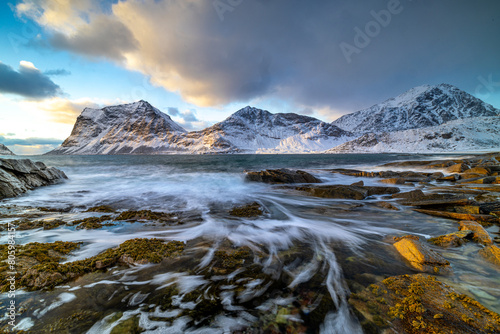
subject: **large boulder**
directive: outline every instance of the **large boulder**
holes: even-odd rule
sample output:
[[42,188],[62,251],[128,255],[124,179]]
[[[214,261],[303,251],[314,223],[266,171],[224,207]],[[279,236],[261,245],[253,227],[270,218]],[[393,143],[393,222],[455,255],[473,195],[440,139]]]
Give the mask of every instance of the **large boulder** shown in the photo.
[[247,181],[261,182],[275,184],[303,183],[321,183],[322,181],[309,173],[300,170],[278,169],[270,170],[247,172],[246,177]]
[[10,197],[14,197],[38,187],[57,183],[68,177],[60,170],[53,167],[47,167],[43,162],[34,162],[28,159],[15,160],[13,159],[0,159],[0,199]]

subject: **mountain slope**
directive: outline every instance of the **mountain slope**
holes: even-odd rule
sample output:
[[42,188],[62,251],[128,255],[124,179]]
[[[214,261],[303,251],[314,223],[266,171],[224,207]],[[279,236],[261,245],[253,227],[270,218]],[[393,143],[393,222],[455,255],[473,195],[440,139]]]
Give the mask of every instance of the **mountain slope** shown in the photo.
[[0,155],[16,155],[11,151],[4,145],[0,143]]
[[70,136],[64,141],[60,147],[48,154],[137,154],[158,153],[182,149],[177,143],[183,138],[186,131],[172,120],[169,116],[163,113],[143,100],[134,103],[107,107],[100,109],[85,108],[77,120]]
[[179,153],[253,153],[257,152],[300,153],[324,150],[354,138],[351,134],[332,125],[311,117],[294,114],[272,114],[266,111],[250,107],[243,108],[223,121],[201,131],[187,132],[168,116],[144,101],[133,103],[96,109],[86,108],[78,118],[71,134],[61,146],[47,154],[156,154]]
[[421,128],[440,125],[453,120],[485,116],[496,116],[500,114],[500,110],[496,109],[490,105],[451,85],[444,84],[434,86],[426,85],[413,88],[397,97],[363,110],[343,116],[331,123],[343,129],[360,134],[372,132],[379,133]]
[[354,140],[345,143],[326,151],[325,153],[421,153],[465,152],[478,151],[500,150],[500,141],[498,135],[500,132],[500,116],[494,117],[479,117],[464,119],[454,120],[441,125],[418,129],[412,129],[379,134],[371,133],[366,134]]
[[315,118],[291,113],[281,113],[273,114],[267,111],[248,106],[236,112],[225,120],[197,133],[205,139],[213,138],[222,139],[229,145],[236,148],[242,152],[251,152],[300,153],[324,150],[353,138],[351,134],[333,125],[321,121]]

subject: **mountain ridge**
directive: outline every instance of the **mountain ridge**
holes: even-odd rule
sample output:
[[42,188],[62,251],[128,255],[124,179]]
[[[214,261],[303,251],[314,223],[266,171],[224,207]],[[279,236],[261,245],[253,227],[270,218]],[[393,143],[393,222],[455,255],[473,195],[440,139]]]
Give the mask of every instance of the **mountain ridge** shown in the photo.
[[[237,153],[298,153],[325,152],[330,153],[363,151],[367,149],[367,141],[382,138],[381,144],[392,133],[413,130],[425,136],[427,132],[417,130],[435,127],[437,132],[448,123],[460,120],[469,119],[498,117],[500,110],[451,85],[441,84],[435,86],[427,85],[415,87],[395,97],[366,109],[343,116],[329,124],[313,117],[291,113],[271,113],[266,110],[248,106],[237,111],[222,121],[202,130],[188,132],[167,115],[143,100],[127,104],[106,107],[99,109],[85,108],[77,119],[71,134],[60,147],[46,154],[176,154]],[[404,144],[412,144],[420,140],[408,132],[406,137],[393,135],[403,144],[390,147],[400,147],[404,153]],[[438,140],[445,140],[437,136],[427,140],[435,140],[435,148],[439,146]],[[487,126],[483,126],[477,131],[488,131]],[[456,126],[465,126],[464,122],[456,122]],[[475,148],[477,143],[471,143]]]

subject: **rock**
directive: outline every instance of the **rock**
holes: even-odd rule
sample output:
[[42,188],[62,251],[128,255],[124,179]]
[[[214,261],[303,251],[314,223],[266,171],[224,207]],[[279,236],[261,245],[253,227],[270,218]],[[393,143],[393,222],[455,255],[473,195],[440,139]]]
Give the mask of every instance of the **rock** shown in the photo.
[[383,208],[385,209],[399,211],[399,209],[397,207],[390,203],[388,202],[383,201],[375,203],[375,205],[381,208]]
[[396,184],[400,185],[405,183],[406,181],[405,179],[401,178],[390,178],[388,179],[384,179],[380,180],[380,182],[390,184]]
[[492,216],[494,215],[490,215],[478,214],[480,215],[472,214],[468,214],[452,212],[444,211],[433,210],[421,209],[412,209],[415,211],[426,214],[434,216],[454,219],[459,220],[472,220],[487,224],[499,224],[499,218]]
[[481,255],[487,260],[499,266],[500,266],[500,248],[495,245],[490,245],[480,250],[479,253]]
[[300,191],[304,191],[315,197],[329,198],[344,199],[350,199],[361,200],[373,195],[393,194],[400,191],[399,188],[393,187],[360,186],[344,185],[330,185],[326,186],[312,186],[296,187],[295,189]]
[[263,211],[260,204],[256,202],[254,202],[249,204],[232,208],[229,213],[231,216],[242,217],[248,217],[246,218],[261,216],[263,213]]
[[394,198],[399,198],[411,200],[417,200],[425,198],[426,195],[424,194],[422,190],[418,189],[419,190],[415,190],[408,192],[395,194],[391,196]]
[[457,206],[454,208],[456,213],[473,214],[481,214],[480,210],[480,206],[474,205],[463,205],[461,206]]
[[478,174],[489,175],[491,171],[488,169],[480,167],[475,167],[464,171],[465,174],[474,173],[474,174]]
[[[487,177],[482,177],[467,179],[462,179],[458,181],[457,182],[457,183],[466,184],[495,184],[493,183],[497,182],[497,177],[493,176],[489,176]],[[469,174],[472,175],[474,174]]]
[[401,256],[407,260],[412,267],[420,271],[432,273],[447,273],[451,272],[450,263],[440,255],[429,248],[429,247],[418,240],[415,240],[415,236],[405,236],[394,244],[394,246]]
[[358,181],[360,182],[356,182],[352,184],[350,185],[352,186],[364,186],[364,182],[362,181]]
[[17,196],[27,191],[38,187],[57,183],[64,179],[68,178],[62,171],[52,167],[48,168],[41,162],[34,162],[28,159],[15,160],[11,159],[0,159],[0,199]]
[[310,174],[306,172],[298,170],[294,171],[286,169],[278,169],[274,170],[267,170],[256,172],[247,172],[245,179],[248,181],[270,183],[274,184],[293,183],[321,183],[322,181]]
[[493,243],[493,241],[486,230],[481,225],[474,221],[462,221],[458,223],[460,224],[459,229],[461,231],[472,231],[473,233],[472,239],[475,241],[484,245],[488,245]]
[[445,176],[441,177],[436,180],[441,181],[450,181],[452,182],[456,181],[460,179],[460,175],[458,174],[451,174],[453,175]]
[[469,169],[469,166],[463,163],[456,163],[458,164],[450,165],[452,166],[446,168],[445,171],[448,173],[461,173]]
[[457,293],[453,288],[439,281],[435,277],[423,274],[388,277],[379,283],[373,284],[360,293],[352,294],[349,303],[355,310],[363,327],[365,333],[450,333],[459,334],[482,333],[500,333],[500,316],[496,313],[489,310],[478,302],[466,295]]
[[473,232],[469,230],[460,230],[460,231],[432,238],[428,240],[429,242],[442,247],[458,247],[465,243],[469,237],[473,235]]

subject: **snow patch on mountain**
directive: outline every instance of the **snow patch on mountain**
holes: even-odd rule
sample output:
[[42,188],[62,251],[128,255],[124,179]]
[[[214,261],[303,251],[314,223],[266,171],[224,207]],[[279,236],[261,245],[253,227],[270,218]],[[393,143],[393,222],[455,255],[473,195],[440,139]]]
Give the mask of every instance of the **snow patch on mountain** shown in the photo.
[[0,155],[16,155],[13,152],[4,145],[0,143]]
[[457,152],[488,151],[500,150],[500,141],[498,135],[500,132],[500,117],[496,117],[479,117],[464,119],[454,120],[441,125],[424,128],[382,133],[381,134],[371,133],[366,134],[354,140],[345,143],[326,151],[325,153],[434,153]]

